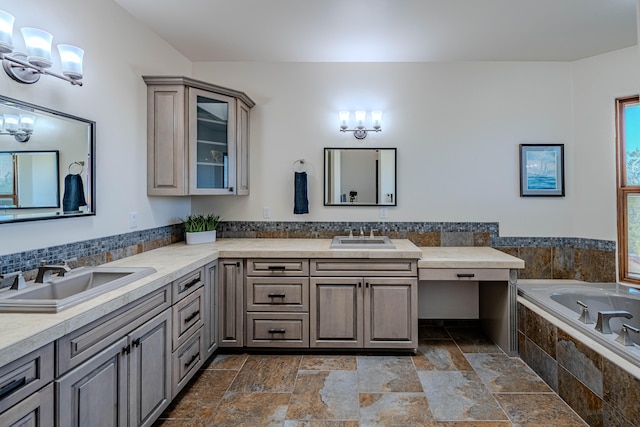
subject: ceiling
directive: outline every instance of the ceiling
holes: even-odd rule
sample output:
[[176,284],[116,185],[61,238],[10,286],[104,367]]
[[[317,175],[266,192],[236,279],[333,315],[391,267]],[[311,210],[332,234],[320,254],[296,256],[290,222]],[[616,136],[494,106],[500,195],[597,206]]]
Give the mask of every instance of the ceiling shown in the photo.
[[114,0],[138,20],[150,28],[191,61],[328,62],[437,62],[460,61],[572,61],[635,45],[637,41],[636,18],[636,0]]

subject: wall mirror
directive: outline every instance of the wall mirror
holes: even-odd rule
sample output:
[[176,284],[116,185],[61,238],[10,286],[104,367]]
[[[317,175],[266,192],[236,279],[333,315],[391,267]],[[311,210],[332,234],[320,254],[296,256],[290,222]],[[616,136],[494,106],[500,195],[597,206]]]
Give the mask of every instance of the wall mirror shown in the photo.
[[396,161],[396,148],[324,148],[324,206],[397,206]]
[[[5,223],[80,216],[95,215],[95,122],[0,95],[0,119],[4,123],[0,129],[0,223]],[[25,142],[20,123],[17,129],[11,122],[12,118],[22,117],[29,117],[29,124],[24,126],[30,134]]]

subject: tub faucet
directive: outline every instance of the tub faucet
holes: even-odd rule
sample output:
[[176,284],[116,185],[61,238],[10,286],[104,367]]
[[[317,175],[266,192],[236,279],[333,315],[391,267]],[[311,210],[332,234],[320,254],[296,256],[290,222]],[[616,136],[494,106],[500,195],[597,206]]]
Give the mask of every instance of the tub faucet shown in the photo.
[[609,321],[612,318],[619,317],[623,317],[629,319],[633,318],[632,314],[627,311],[621,310],[612,310],[608,311],[599,311],[597,321],[595,328],[598,331],[604,334],[611,334],[612,332],[610,328]]
[[47,265],[45,261],[41,261],[40,264],[35,281],[35,283],[45,283],[51,280],[51,276],[52,272],[57,272],[58,277],[61,277],[71,270],[66,261],[61,265]]
[[586,324],[592,324],[594,323],[590,316],[588,309],[588,306],[584,303],[578,300],[577,303],[581,308],[581,312],[580,316],[578,320],[583,323]]
[[635,344],[629,335],[629,330],[630,330],[636,333],[640,333],[640,329],[634,327],[628,324],[624,323],[621,330],[621,332],[619,335],[616,339],[616,341],[626,346],[632,346]]

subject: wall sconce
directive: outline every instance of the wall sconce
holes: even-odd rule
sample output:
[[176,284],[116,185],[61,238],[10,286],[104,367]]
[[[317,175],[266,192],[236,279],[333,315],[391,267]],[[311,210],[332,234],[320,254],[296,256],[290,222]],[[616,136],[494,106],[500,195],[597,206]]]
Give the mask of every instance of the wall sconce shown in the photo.
[[42,74],[50,75],[64,80],[74,85],[82,86],[82,63],[84,51],[76,46],[63,44],[57,45],[61,61],[62,75],[49,70],[52,64],[51,57],[51,47],[53,36],[46,32],[38,29],[25,27],[21,29],[28,54],[13,51],[13,26],[15,19],[11,14],[0,10],[0,56],[4,70],[13,80],[22,83],[31,84],[37,82]]
[[34,130],[35,120],[35,116],[27,114],[22,114],[18,115],[12,114],[0,115],[0,135],[12,135],[19,142],[28,142]]
[[340,132],[353,132],[356,139],[365,139],[368,131],[381,132],[381,123],[382,111],[371,111],[371,123],[372,129],[366,129],[366,112],[361,110],[355,112],[355,129],[349,129],[349,123],[350,111],[339,111],[340,123]]

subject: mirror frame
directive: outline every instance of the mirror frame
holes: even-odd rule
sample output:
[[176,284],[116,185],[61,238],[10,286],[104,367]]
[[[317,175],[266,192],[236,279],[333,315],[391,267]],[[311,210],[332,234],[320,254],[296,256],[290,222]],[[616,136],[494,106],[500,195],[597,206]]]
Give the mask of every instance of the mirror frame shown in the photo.
[[[40,208],[32,208],[22,209],[20,213],[4,214],[0,213],[0,225],[21,222],[46,220],[83,217],[96,215],[96,163],[95,159],[96,147],[96,122],[91,120],[86,119],[16,99],[0,95],[0,105],[10,106],[14,103],[16,108],[37,114],[42,113],[54,117],[60,117],[69,120],[73,120],[86,124],[89,140],[87,144],[88,155],[86,168],[88,202],[90,201],[91,210],[87,212],[83,212],[70,214],[62,214],[62,212],[38,212],[31,214],[23,211],[31,209],[35,210]],[[10,215],[14,215],[14,218],[5,220],[1,217]],[[63,170],[59,166],[59,171],[63,174]],[[58,197],[60,200],[61,194],[60,188]],[[51,150],[57,150],[57,147],[52,147]],[[63,201],[59,200],[61,207]]]
[[[359,147],[325,147],[323,153],[324,172],[323,187],[323,198],[324,206],[339,206],[343,207],[347,206],[354,207],[382,207],[397,206],[397,149],[393,147],[373,147],[369,148]],[[394,199],[392,203],[359,203],[355,204],[349,203],[329,203],[327,195],[328,176],[327,153],[330,150],[353,151],[368,151],[389,150],[393,151],[394,155]]]

